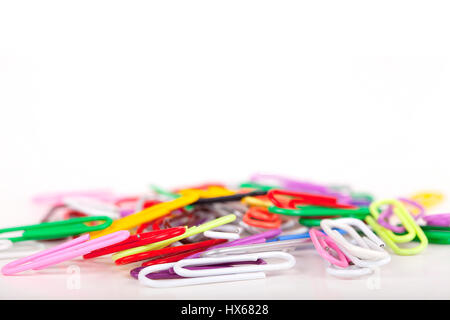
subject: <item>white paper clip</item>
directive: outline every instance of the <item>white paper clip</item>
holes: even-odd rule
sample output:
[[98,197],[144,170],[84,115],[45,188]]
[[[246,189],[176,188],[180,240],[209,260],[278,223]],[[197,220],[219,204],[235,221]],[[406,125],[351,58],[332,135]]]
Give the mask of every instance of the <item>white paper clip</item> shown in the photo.
[[[177,262],[151,266],[145,268],[140,271],[138,278],[141,284],[152,287],[174,287],[210,283],[260,279],[265,278],[265,271],[285,270],[294,267],[296,260],[292,255],[284,252],[266,252],[262,253],[210,258],[186,259]],[[220,268],[197,270],[184,269],[190,266],[202,266],[238,262],[252,262],[266,258],[273,258],[285,260],[284,262],[271,264],[246,266],[239,266]],[[188,277],[183,279],[155,280],[147,278],[146,275],[153,272],[169,269],[173,267],[174,272],[183,277]]]
[[143,269],[139,272],[138,279],[141,284],[149,287],[160,288],[166,288],[186,286],[194,285],[211,283],[228,282],[246,280],[251,280],[262,279],[266,277],[265,272],[255,272],[236,274],[222,275],[205,277],[187,278],[178,279],[162,280],[156,280],[147,278],[146,275],[154,272],[166,270],[171,268],[177,263],[166,263],[164,264],[159,264],[147,267]]
[[345,268],[343,268],[330,264],[329,265],[326,269],[327,273],[336,277],[343,278],[349,278],[347,279],[362,277],[360,276],[368,275],[373,273],[373,270],[370,268],[363,268],[353,265],[351,265]]
[[90,197],[63,197],[63,202],[67,207],[71,209],[85,214],[91,216],[107,216],[114,219],[118,219],[120,216],[120,211],[119,207],[113,204],[109,203]]
[[[391,262],[391,256],[384,249],[384,242],[380,239],[360,220],[352,218],[333,219],[325,219],[321,221],[321,226],[325,233],[332,238],[343,252],[353,264],[345,268],[343,268],[330,264],[325,271],[331,275],[342,278],[355,278],[373,273],[375,267],[378,267]],[[331,229],[333,227],[345,230],[351,238],[350,242],[340,233]],[[363,232],[366,236],[362,237],[357,232],[352,226],[356,227]]]
[[[383,249],[385,245],[383,241],[379,238],[360,220],[352,218],[344,218],[340,219],[326,219],[322,220],[320,225],[324,232],[334,240],[340,248],[344,248],[350,254],[360,259],[369,260],[378,260],[387,258],[390,254]],[[347,233],[358,245],[356,245],[347,240],[344,236],[331,228],[338,228],[346,231]],[[354,226],[361,230],[367,237],[362,238],[352,226]]]
[[242,228],[235,225],[229,225],[231,224],[227,225],[223,225],[213,229],[204,232],[203,235],[206,237],[214,239],[222,239],[235,240],[240,238],[240,234],[243,232]]

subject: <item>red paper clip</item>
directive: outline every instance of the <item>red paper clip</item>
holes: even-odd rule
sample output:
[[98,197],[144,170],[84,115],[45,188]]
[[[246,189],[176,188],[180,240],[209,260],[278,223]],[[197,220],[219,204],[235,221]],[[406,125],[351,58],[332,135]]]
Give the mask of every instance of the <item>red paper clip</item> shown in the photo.
[[72,210],[67,210],[64,214],[63,218],[64,220],[74,218],[82,217],[86,217],[88,215],[84,213]]
[[119,199],[115,201],[115,205],[120,207],[120,206],[124,204],[124,203],[133,202],[133,203],[139,200],[139,197],[131,196],[132,197],[127,197],[119,198]]
[[113,245],[93,251],[83,256],[84,259],[87,259],[113,253],[140,246],[161,241],[175,237],[181,235],[185,233],[186,229],[185,227],[176,227],[174,228],[152,231],[140,234],[132,235],[127,239],[123,241]]
[[180,258],[177,260],[173,260],[172,262],[180,260],[185,257],[191,254],[205,250],[209,247],[226,242],[226,239],[213,239],[200,242],[189,244],[171,247],[167,247],[162,249],[149,251],[135,254],[124,257],[116,260],[115,263],[118,265],[122,265],[144,260],[152,258],[158,258],[150,261],[144,262],[146,263],[157,264],[164,263],[160,261],[167,262],[167,258]]
[[[337,198],[335,197],[320,195],[306,193],[296,192],[275,189],[271,189],[267,195],[271,202],[278,207],[283,208],[296,209],[298,205],[311,205],[324,207],[337,208],[342,208],[351,209],[356,208],[355,206],[343,204],[339,204]],[[276,198],[276,195],[281,195],[294,197],[294,199],[289,200],[286,205]]]
[[275,229],[281,227],[281,216],[277,214],[270,213],[267,208],[261,207],[250,207],[243,217],[243,221],[247,224],[256,227],[268,229]]

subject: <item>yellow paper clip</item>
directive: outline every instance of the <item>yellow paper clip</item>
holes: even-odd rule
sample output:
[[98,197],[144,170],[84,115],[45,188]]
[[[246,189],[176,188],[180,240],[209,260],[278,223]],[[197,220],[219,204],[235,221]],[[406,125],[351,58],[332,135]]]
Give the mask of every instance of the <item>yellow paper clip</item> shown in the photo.
[[210,187],[206,190],[196,189],[187,189],[178,191],[181,195],[179,198],[152,206],[141,211],[114,221],[109,227],[101,231],[90,233],[91,240],[120,230],[130,230],[142,224],[159,218],[175,210],[191,204],[195,202],[200,198],[216,197],[234,194],[234,192],[225,188],[213,186],[215,187]]
[[250,197],[245,197],[240,201],[243,203],[249,206],[263,207],[267,208],[273,205],[270,201],[267,201],[259,199],[255,197],[252,197],[248,196]]
[[129,230],[142,224],[146,222],[154,220],[159,218],[179,208],[184,207],[198,200],[200,196],[198,192],[189,192],[185,191],[182,196],[173,200],[155,205],[138,212],[125,217],[114,221],[109,227],[101,231],[91,233],[91,240],[117,231],[124,230]]
[[424,191],[426,192],[421,192],[417,193],[412,196],[411,195],[411,199],[419,203],[427,209],[437,205],[443,201],[444,200],[444,196],[443,194],[439,192],[429,191]]
[[187,192],[189,193],[193,192],[198,193],[199,197],[202,198],[209,198],[227,196],[235,194],[236,192],[223,187],[217,186],[211,186],[206,189],[207,190],[201,189],[181,189],[176,192],[182,195]]

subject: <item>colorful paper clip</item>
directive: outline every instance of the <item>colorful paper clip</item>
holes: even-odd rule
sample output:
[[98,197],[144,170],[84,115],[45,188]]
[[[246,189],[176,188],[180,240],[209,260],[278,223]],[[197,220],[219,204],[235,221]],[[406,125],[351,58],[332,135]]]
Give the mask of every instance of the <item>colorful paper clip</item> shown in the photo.
[[335,217],[351,217],[363,219],[370,214],[370,210],[366,207],[362,207],[353,209],[348,209],[334,208],[314,206],[303,206],[300,208],[294,209],[280,208],[275,206],[271,206],[268,210],[273,213],[292,216],[311,217],[318,217],[322,216]]
[[[185,278],[173,272],[173,268],[168,269],[157,272],[153,272],[146,275],[147,278],[155,280],[160,279],[178,279]],[[220,264],[220,265],[199,266],[187,267],[190,269],[204,269],[213,268],[230,267],[238,265],[247,264],[258,264],[256,265],[266,264],[265,260],[259,259],[255,261],[236,262]],[[141,266],[133,269],[130,272],[130,274],[133,278],[138,279],[138,275],[141,270],[145,268]]]
[[[450,227],[438,226],[421,226],[422,229],[427,238],[430,243],[439,244],[450,244]],[[416,237],[413,241],[417,241],[421,240]]]
[[[398,255],[413,255],[419,253],[425,249],[428,244],[428,240],[422,229],[420,227],[408,212],[404,205],[400,201],[393,199],[389,200],[380,200],[372,203],[369,208],[372,216],[367,216],[365,220],[387,245]],[[384,205],[392,205],[394,214],[399,218],[406,231],[406,234],[396,234],[391,231],[379,225],[376,221],[380,214],[378,208]],[[419,238],[420,244],[413,248],[402,248],[397,245],[397,243],[406,243],[414,240],[416,236]]]
[[226,242],[226,239],[213,239],[200,242],[189,244],[171,247],[167,247],[160,249],[139,253],[123,257],[114,261],[118,265],[122,265],[140,261],[144,260],[148,260],[141,265],[146,266],[165,263],[174,262],[180,260],[189,256],[195,253],[203,251],[210,247]]
[[120,209],[114,204],[99,200],[94,198],[88,197],[65,197],[63,200],[64,205],[73,210],[79,212],[83,213],[89,216],[107,216],[113,219],[116,219],[120,217]]
[[[282,208],[286,208],[295,209],[297,205],[309,205],[325,207],[334,208],[351,209],[356,208],[351,205],[338,203],[338,199],[336,197],[313,194],[298,192],[289,191],[285,190],[271,189],[267,194],[268,199],[277,207]],[[280,196],[285,196],[293,198],[286,200],[282,201],[276,196]]]
[[[388,206],[388,208],[382,212],[379,216],[377,220],[378,224],[379,224],[385,228],[394,231],[392,232],[400,233],[405,232],[405,228],[400,226],[391,225],[390,223],[386,221],[392,214],[393,209],[392,206]],[[419,203],[415,201],[405,198],[399,198],[398,200],[402,202],[406,205],[410,206],[417,211],[418,211],[418,214],[412,214],[412,212],[411,211],[411,216],[416,220],[424,216],[425,212],[425,208]]]
[[[382,240],[375,235],[361,220],[350,218],[344,218],[342,219],[337,219],[333,220],[327,219],[322,220],[321,225],[323,231],[342,249],[354,256],[360,259],[371,260],[377,260],[384,259],[390,255],[383,249],[385,245]],[[347,231],[346,232],[345,236],[331,228],[336,228]],[[360,236],[358,232],[354,229],[355,227],[366,236],[364,238]],[[356,244],[352,243],[346,239],[346,235],[350,237]]]
[[[272,238],[280,235],[282,231],[281,229],[271,229],[260,233],[245,237],[232,241],[221,244],[208,248],[205,252],[216,249],[237,246],[254,244],[263,243],[267,241]],[[202,253],[201,251],[200,253],[195,253],[187,258],[197,258],[201,257]]]
[[177,227],[168,229],[158,230],[132,235],[125,240],[119,243],[93,251],[85,255],[84,254],[84,259],[88,259],[114,253],[128,249],[152,243],[161,241],[175,237],[181,235],[186,231],[186,227]]
[[[387,264],[391,261],[391,257],[384,249],[384,243],[361,221],[357,219],[347,218],[342,219],[337,219],[333,220],[325,219],[321,222],[321,226],[326,234],[337,244],[344,254],[353,264],[346,268],[342,268],[332,265],[327,268],[327,273],[337,277],[350,278],[354,278],[373,273],[374,268]],[[347,240],[343,235],[332,229],[332,227],[347,231],[346,233],[356,245]],[[355,227],[366,236],[361,237],[354,227]]]
[[[213,258],[186,259],[173,263],[152,266],[142,269],[139,273],[138,278],[140,283],[146,286],[155,287],[173,287],[220,282],[225,282],[265,278],[265,271],[285,270],[294,267],[296,260],[292,255],[284,252],[263,252],[263,253]],[[189,267],[214,265],[228,263],[244,262],[248,261],[252,262],[267,258],[283,259],[284,262],[272,264],[218,268],[200,269],[188,269]],[[170,269],[171,268],[179,275],[186,278],[181,279],[159,280],[148,279],[147,275],[153,272]]]
[[443,214],[427,215],[422,217],[422,218],[426,223],[427,225],[432,226],[450,227],[450,213],[445,213]]
[[428,209],[439,204],[444,200],[444,196],[442,193],[433,191],[423,191],[425,192],[420,192],[415,194],[410,197],[410,199],[419,203],[424,207]]
[[[349,266],[349,261],[345,255],[340,249],[333,241],[331,238],[316,228],[312,228],[309,232],[311,241],[313,242],[314,246],[319,254],[327,261],[332,264],[342,268],[345,268]],[[331,254],[331,248],[334,252],[337,257]]]
[[235,255],[256,253],[260,252],[279,251],[294,251],[299,248],[306,248],[310,247],[310,243],[306,242],[302,239],[291,239],[293,240],[288,240],[269,242],[261,243],[257,244],[243,245],[227,247],[216,249],[209,250],[204,252],[199,256],[204,257],[215,257],[229,255]]
[[216,239],[220,239],[235,240],[240,238],[240,234],[242,233],[242,228],[239,227],[234,225],[226,224],[228,225],[223,225],[219,227],[203,232],[203,235],[208,238]]
[[173,243],[185,238],[198,234],[202,233],[206,231],[228,223],[232,222],[236,219],[236,215],[230,214],[205,223],[201,225],[192,227],[187,229],[185,233],[179,236],[147,245],[141,246],[134,248],[125,250],[114,254],[112,257],[114,261],[127,256],[136,254],[152,250],[161,249],[168,246]]
[[114,201],[116,197],[112,191],[108,190],[90,190],[86,191],[76,191],[60,192],[37,195],[31,200],[36,204],[45,204],[55,206],[62,205],[65,198],[70,197],[87,197],[105,201],[109,202],[110,201]]
[[[8,233],[12,232],[23,231],[21,236],[6,238],[13,242],[33,240],[57,239],[77,235],[88,232],[105,229],[113,223],[111,217],[101,216],[96,217],[89,217],[75,218],[67,220],[51,222],[46,222],[39,224],[24,226],[0,229],[0,233]],[[99,222],[103,222],[102,224],[86,226],[86,222]]]
[[62,244],[27,257],[22,258],[9,263],[3,267],[1,271],[5,275],[14,275],[14,274],[29,270],[40,270],[45,268],[86,254],[94,250],[115,244],[128,238],[130,234],[128,231],[121,231],[99,238],[89,241],[89,235],[86,234]]
[[243,217],[243,221],[249,225],[256,227],[267,229],[271,229],[280,228],[282,221],[280,216],[269,212],[266,208],[260,207],[250,207]]
[[168,263],[164,264],[160,264],[147,267],[140,270],[138,275],[138,279],[141,284],[148,287],[159,288],[166,288],[205,284],[209,283],[230,282],[248,280],[262,279],[266,276],[264,272],[259,272],[235,274],[231,274],[215,276],[203,277],[190,278],[172,279],[154,280],[147,276],[155,272],[159,272],[173,268],[176,263]]
[[173,200],[166,202],[160,203],[145,209],[139,212],[135,213],[114,221],[109,227],[101,231],[91,233],[91,236],[93,239],[99,237],[118,231],[123,230],[129,230],[135,227],[137,227],[146,222],[154,220],[167,214],[174,210],[179,208],[184,207],[194,202],[199,199],[200,195],[198,192],[185,192],[182,196]]

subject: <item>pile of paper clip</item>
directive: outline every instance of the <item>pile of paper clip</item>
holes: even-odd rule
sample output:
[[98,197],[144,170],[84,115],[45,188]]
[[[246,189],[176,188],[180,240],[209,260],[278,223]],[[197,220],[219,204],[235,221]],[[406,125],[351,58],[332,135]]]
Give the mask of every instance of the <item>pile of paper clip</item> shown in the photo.
[[[49,211],[39,224],[1,229],[0,233],[21,232],[19,236],[0,239],[0,259],[19,259],[3,265],[2,274],[8,276],[31,270],[39,270],[75,258],[92,259],[107,255],[112,257],[111,267],[130,264],[130,275],[138,280],[141,285],[152,287],[173,287],[207,283],[222,282],[265,278],[267,272],[291,269],[296,262],[298,250],[314,250],[327,262],[326,273],[343,278],[354,278],[370,274],[377,268],[391,262],[391,253],[399,255],[415,255],[423,251],[429,244],[450,244],[450,214],[426,215],[425,211],[443,200],[443,195],[435,192],[424,192],[405,198],[374,200],[370,194],[355,192],[346,186],[327,186],[304,182],[276,175],[257,174],[235,188],[218,183],[211,183],[168,191],[154,186],[146,195],[121,197],[109,192],[73,192],[36,197],[33,202],[47,205]],[[73,236],[71,240],[52,246],[49,240],[62,239]],[[19,242],[27,242],[26,250],[18,250]]]

